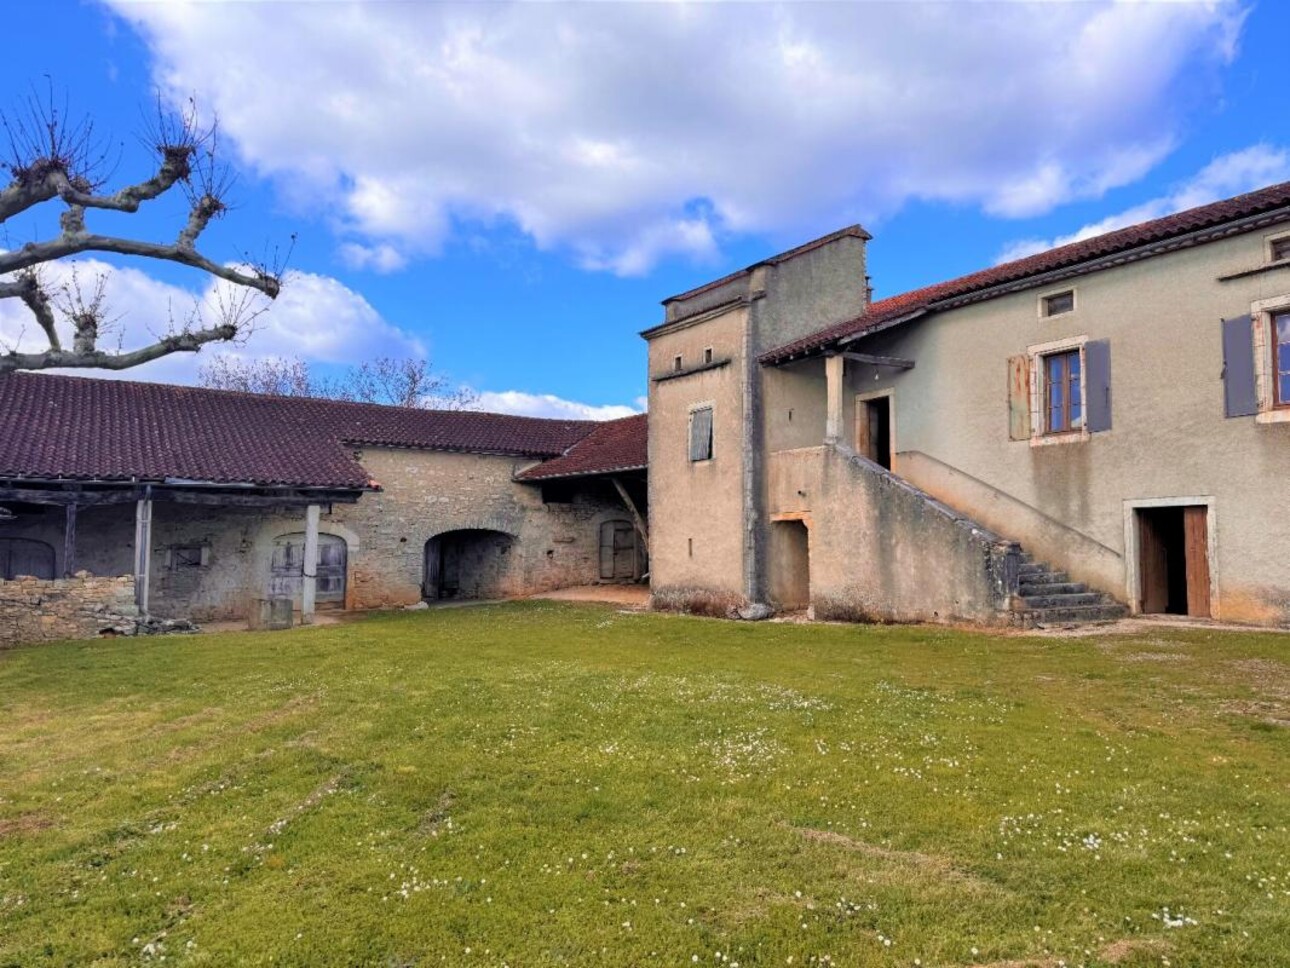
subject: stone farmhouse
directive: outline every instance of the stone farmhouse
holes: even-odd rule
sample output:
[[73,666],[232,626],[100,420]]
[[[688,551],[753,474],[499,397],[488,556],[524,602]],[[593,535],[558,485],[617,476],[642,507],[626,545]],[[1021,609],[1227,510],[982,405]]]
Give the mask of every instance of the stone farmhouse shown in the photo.
[[649,345],[649,467],[652,593],[656,605],[716,611],[763,602],[782,608],[812,606],[816,616],[886,621],[947,620],[1021,624],[1099,620],[1125,613],[1171,613],[1271,625],[1290,621],[1290,188],[1287,183],[1064,246],[892,298],[870,300],[865,258],[868,232],[848,228],[665,301],[665,321],[644,333]]
[[450,598],[500,598],[572,585],[641,579],[646,569],[644,416],[606,423],[538,419],[486,413],[432,411],[19,372],[0,380],[0,537],[0,641],[94,633],[137,614],[202,621],[254,619],[265,600],[290,598],[305,623],[319,610],[391,607]]
[[433,412],[36,374],[0,377],[0,641],[88,633],[137,614],[203,620],[256,618],[271,600],[291,599],[304,622],[318,609],[390,607],[449,598],[512,596],[602,581],[650,581],[654,606],[723,615],[809,608],[817,618],[1030,625],[1104,620],[1128,613],[1169,613],[1269,625],[1290,625],[1290,182],[1039,253],[923,289],[873,301],[866,266],[867,232],[855,225],[664,301],[664,321],[648,330],[649,414],[601,424],[464,412]]

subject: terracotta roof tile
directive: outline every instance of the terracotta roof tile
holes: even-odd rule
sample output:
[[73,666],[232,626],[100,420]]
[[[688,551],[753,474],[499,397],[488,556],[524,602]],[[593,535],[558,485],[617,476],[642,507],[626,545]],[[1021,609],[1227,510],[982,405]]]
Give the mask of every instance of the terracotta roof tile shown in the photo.
[[944,282],[874,302],[863,314],[764,353],[760,358],[762,363],[775,364],[816,351],[840,339],[857,335],[908,314],[935,308],[937,303],[1151,244],[1290,206],[1290,181],[1231,198],[1216,202],[1045,251]]
[[519,475],[519,479],[530,481],[640,469],[647,465],[647,414],[640,414],[599,424],[586,436],[576,443],[563,455],[533,467]]
[[0,478],[160,481],[170,479],[277,486],[367,488],[375,484],[352,453],[353,445],[377,445],[488,453],[534,458],[557,457],[598,426],[590,421],[554,420],[467,411],[432,411],[303,398],[286,398],[158,384],[28,373],[0,375]]

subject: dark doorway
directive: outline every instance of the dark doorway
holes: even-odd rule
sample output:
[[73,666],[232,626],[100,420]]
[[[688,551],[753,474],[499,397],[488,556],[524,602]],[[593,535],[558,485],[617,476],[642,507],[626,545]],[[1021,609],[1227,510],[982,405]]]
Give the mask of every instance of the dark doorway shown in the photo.
[[856,424],[857,452],[888,470],[892,468],[891,435],[891,399],[890,394],[878,397],[857,400],[856,413]]
[[1137,510],[1140,585],[1139,610],[1147,614],[1171,614],[1207,617],[1211,614],[1208,554],[1208,508],[1202,505],[1144,508]]
[[603,522],[600,529],[600,579],[608,581],[628,581],[636,579],[640,573],[638,563],[639,556],[636,529],[629,520],[612,520]]
[[426,542],[422,596],[429,601],[449,599],[470,599],[502,597],[506,594],[505,580],[513,537],[503,532],[479,529],[465,529],[443,533]]
[[55,578],[55,553],[53,547],[44,542],[21,538],[0,538],[0,580],[11,580],[24,576],[47,580]]

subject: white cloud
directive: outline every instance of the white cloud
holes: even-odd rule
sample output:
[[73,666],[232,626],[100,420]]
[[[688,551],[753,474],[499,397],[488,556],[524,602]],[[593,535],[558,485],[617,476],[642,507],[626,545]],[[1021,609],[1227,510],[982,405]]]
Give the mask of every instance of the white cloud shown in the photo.
[[[211,344],[199,354],[176,354],[115,375],[122,378],[185,383],[194,383],[199,365],[215,355],[298,357],[315,363],[346,364],[381,356],[425,356],[426,349],[421,341],[385,320],[364,298],[332,277],[291,270],[285,277],[281,294],[253,324],[252,332],[244,342]],[[49,263],[42,269],[50,289],[76,281],[81,291],[89,294],[100,277],[104,278],[108,316],[116,319],[100,343],[104,349],[137,349],[183,323],[197,304],[212,314],[224,282],[195,292],[163,281],[133,267],[116,267],[94,258]],[[0,339],[4,346],[35,352],[48,347],[43,335],[24,305],[13,299],[0,301]],[[60,327],[64,345],[71,345],[70,328]]]
[[975,204],[999,216],[1031,216],[1076,198],[1093,197],[1139,178],[1173,148],[1183,106],[1212,91],[1218,67],[1233,58],[1243,13],[1235,0],[1190,3],[876,4],[226,4],[105,1],[142,32],[154,53],[158,83],[174,98],[193,94],[217,111],[248,165],[277,182],[302,213],[328,210],[339,228],[351,263],[387,271],[403,260],[439,249],[459,226],[516,225],[541,247],[562,249],[585,267],[638,275],[666,256],[708,258],[728,234],[754,232],[794,238],[858,218],[873,220],[916,198]]
[[639,408],[623,405],[592,405],[564,399],[550,394],[535,394],[512,390],[496,392],[480,392],[476,408],[481,410],[527,416],[587,420],[610,420],[629,416],[641,412]]
[[360,270],[367,269],[383,274],[395,272],[407,266],[408,260],[406,256],[392,245],[385,243],[370,246],[355,242],[345,242],[338,248],[338,254],[345,265],[351,268]]
[[1216,158],[1195,175],[1166,194],[1081,227],[1073,233],[1050,239],[1030,238],[1012,243],[1004,249],[997,261],[1003,263],[1051,248],[1084,240],[1125,227],[1165,216],[1290,179],[1290,152],[1263,143]]

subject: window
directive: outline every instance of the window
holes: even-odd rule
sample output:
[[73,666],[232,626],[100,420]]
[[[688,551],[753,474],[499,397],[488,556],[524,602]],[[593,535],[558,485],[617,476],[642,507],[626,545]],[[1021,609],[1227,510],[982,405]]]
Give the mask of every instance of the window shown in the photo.
[[1274,315],[1272,322],[1272,350],[1274,397],[1275,405],[1279,407],[1290,407],[1290,311]]
[[678,355],[674,357],[674,363],[673,372],[681,372],[683,365],[682,355]]
[[1075,295],[1074,290],[1066,290],[1066,291],[1046,296],[1042,300],[1042,316],[1049,317],[1072,312],[1075,307]]
[[202,546],[173,546],[169,551],[169,567],[173,570],[177,570],[189,568],[200,568],[205,564]]
[[1081,354],[1079,349],[1043,356],[1043,385],[1045,418],[1044,431],[1050,434],[1078,431],[1083,425],[1083,415],[1081,381]]
[[709,347],[704,349],[704,355],[703,360],[705,365],[710,365],[713,361],[713,349]]
[[713,457],[713,411],[711,405],[692,410],[690,416],[689,458],[691,462],[697,462],[709,460]]
[[1290,236],[1272,239],[1269,244],[1269,258],[1271,262],[1277,262],[1290,261]]

